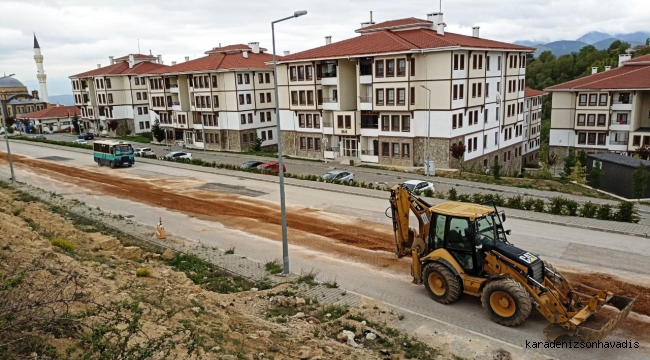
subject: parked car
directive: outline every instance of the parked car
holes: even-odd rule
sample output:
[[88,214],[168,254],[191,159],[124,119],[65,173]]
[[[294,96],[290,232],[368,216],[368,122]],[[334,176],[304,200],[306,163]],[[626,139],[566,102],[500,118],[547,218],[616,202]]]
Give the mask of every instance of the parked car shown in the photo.
[[401,184],[408,188],[409,192],[414,192],[412,191],[418,190],[422,192],[428,189],[432,190],[430,191],[435,191],[435,187],[433,183],[425,181],[417,180],[410,180],[403,183]]
[[76,139],[72,141],[73,143],[80,144],[88,144],[86,140],[82,139]]
[[144,148],[135,148],[134,151],[134,155],[138,156],[147,155],[155,155],[155,152],[150,148],[146,147]]
[[46,139],[46,137],[44,135],[41,134],[33,136],[34,139]]
[[88,140],[92,140],[94,139],[94,135],[91,133],[83,133],[77,136],[78,139]]
[[[275,173],[279,173],[279,162],[275,161],[271,162],[270,162],[262,164],[258,166],[257,165],[257,169],[263,172]],[[283,172],[286,172],[286,167],[283,163]]]
[[174,151],[165,155],[164,157],[170,159],[182,158],[191,160],[192,158],[192,154],[190,153],[178,151]]
[[322,176],[324,180],[325,179],[329,179],[338,180],[342,182],[353,182],[355,178],[354,174],[348,171],[342,170],[334,170],[329,172]]
[[242,169],[247,170],[256,168],[260,165],[264,164],[265,163],[261,161],[251,160],[243,163],[240,167]]

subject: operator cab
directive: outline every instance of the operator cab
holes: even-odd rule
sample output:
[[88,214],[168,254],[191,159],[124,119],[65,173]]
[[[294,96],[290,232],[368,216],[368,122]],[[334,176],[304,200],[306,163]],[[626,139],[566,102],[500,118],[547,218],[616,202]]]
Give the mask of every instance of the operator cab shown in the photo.
[[507,243],[506,235],[511,231],[504,231],[502,223],[505,219],[505,214],[500,214],[494,205],[489,206],[461,203],[449,202],[433,207],[429,243],[429,247],[431,251],[442,248],[446,249],[456,260],[468,274],[479,276],[483,269],[484,245],[490,247],[498,243]]

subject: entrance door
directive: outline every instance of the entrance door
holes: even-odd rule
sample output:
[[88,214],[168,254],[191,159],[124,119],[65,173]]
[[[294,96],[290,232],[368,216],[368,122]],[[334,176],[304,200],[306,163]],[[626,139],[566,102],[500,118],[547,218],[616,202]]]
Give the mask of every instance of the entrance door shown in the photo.
[[352,139],[348,138],[346,138],[343,143],[344,143],[344,156],[349,157],[357,157],[357,139],[353,138]]
[[373,152],[372,154],[368,154],[371,155],[378,156],[379,154],[378,147],[379,149],[378,140],[376,139],[374,140],[373,141]]

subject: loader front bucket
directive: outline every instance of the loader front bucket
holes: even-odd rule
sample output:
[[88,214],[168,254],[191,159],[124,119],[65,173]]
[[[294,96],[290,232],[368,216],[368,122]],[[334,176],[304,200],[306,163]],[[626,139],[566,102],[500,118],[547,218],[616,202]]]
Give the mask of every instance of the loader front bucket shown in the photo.
[[626,319],[629,314],[636,299],[627,297],[614,295],[607,304],[617,310],[610,309],[603,307],[593,313],[583,322],[574,329],[568,329],[559,324],[552,324],[545,328],[544,332],[549,341],[554,341],[561,335],[575,336],[586,342],[602,340],[608,335],[617,327],[619,323]]

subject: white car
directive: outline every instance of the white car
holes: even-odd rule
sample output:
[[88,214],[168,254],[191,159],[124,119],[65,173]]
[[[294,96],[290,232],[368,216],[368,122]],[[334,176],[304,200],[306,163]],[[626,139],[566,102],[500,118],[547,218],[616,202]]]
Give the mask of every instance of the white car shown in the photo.
[[348,182],[352,183],[355,179],[355,175],[352,173],[348,171],[340,170],[334,170],[329,172],[322,176],[323,179],[329,179],[338,180],[342,182]]
[[144,148],[135,148],[134,151],[134,155],[155,155],[155,154],[151,148],[146,147]]
[[165,158],[172,159],[182,158],[191,160],[192,158],[192,154],[190,153],[178,151],[173,151],[175,152],[171,152],[165,155]]
[[88,144],[88,142],[86,140],[82,139],[76,139],[72,141],[73,143],[80,144]]
[[410,193],[416,190],[423,192],[429,188],[431,191],[435,191],[435,187],[433,183],[425,181],[417,180],[410,180],[400,184],[407,187]]

